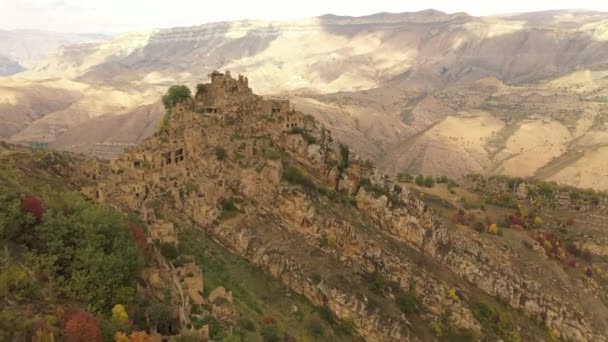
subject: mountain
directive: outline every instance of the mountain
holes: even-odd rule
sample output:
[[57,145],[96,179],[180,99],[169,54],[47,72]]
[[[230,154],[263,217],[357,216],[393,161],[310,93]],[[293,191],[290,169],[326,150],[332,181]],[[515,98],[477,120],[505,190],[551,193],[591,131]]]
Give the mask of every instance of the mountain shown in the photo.
[[0,243],[2,247],[0,337],[9,341],[31,333],[52,340],[71,340],[86,333],[90,341],[127,339],[126,333],[180,340],[190,340],[473,341],[551,341],[558,339],[577,341],[608,341],[607,266],[608,197],[603,193],[514,178],[470,175],[459,184],[447,179],[396,179],[386,175],[338,139],[312,115],[294,109],[289,101],[253,94],[248,78],[214,71],[209,82],[197,85],[194,95],[186,86],[172,86],[162,98],[165,114],[152,134],[111,161],[0,143]]
[[[82,34],[51,32],[32,30],[0,30],[0,54],[15,61],[29,69],[44,61],[54,53],[61,46],[74,44],[100,42],[110,39],[110,36],[99,34]],[[4,74],[3,76],[10,74]]]
[[[420,192],[415,185],[396,182],[335,138],[332,132],[309,115],[293,109],[288,101],[264,98],[253,93],[246,77],[214,72],[209,83],[200,84],[192,97],[183,87],[171,87],[165,98],[167,112],[155,134],[110,162],[94,161],[84,165],[82,172],[91,182],[81,190],[94,201],[141,214],[151,225],[171,220],[178,235],[204,234],[235,254],[278,280],[327,314],[331,322],[349,322],[353,333],[367,341],[422,341],[435,338],[481,340],[550,340],[550,336],[583,341],[606,339],[608,309],[601,294],[603,277],[584,274],[589,269],[606,267],[600,256],[590,267],[581,256],[570,270],[561,265],[594,245],[603,252],[606,241],[599,234],[606,220],[590,221],[606,210],[606,196],[517,180],[473,178],[453,192],[469,197],[468,205],[451,196]],[[588,221],[590,238],[559,232],[552,221],[573,214],[577,205],[586,212],[571,219]],[[579,197],[567,195],[569,203],[558,202],[563,194],[577,192]],[[596,285],[587,285],[581,279],[598,279]],[[593,286],[599,287],[591,296],[586,292]],[[572,247],[563,248],[567,235]],[[331,341],[331,333],[321,333]],[[437,185],[435,192],[447,189]]]
[[438,87],[462,83],[493,75],[509,84],[533,81],[565,73],[581,66],[593,67],[605,63],[607,42],[603,39],[607,14],[585,15],[583,20],[553,28],[555,16],[547,15],[527,21],[520,17],[474,17],[460,13],[449,15],[435,11],[394,14],[382,13],[364,17],[325,16],[303,20],[275,22],[244,21],[215,23],[192,27],[156,30],[120,36],[107,43],[91,44],[64,49],[55,61],[41,69],[53,75],[71,74],[83,81],[111,83],[141,81],[158,82],[168,75],[177,75],[185,81],[196,82],[195,76],[218,69],[227,69],[247,73],[262,93],[275,93],[288,90],[309,89],[326,92],[369,89],[390,81],[403,85],[421,87],[427,86]]
[[6,57],[2,56],[0,56],[0,77],[5,76],[7,76],[15,74],[25,70],[19,63]]
[[[600,161],[605,152],[604,98],[606,61],[608,56],[608,14],[597,12],[564,10],[488,17],[474,17],[463,13],[447,14],[436,11],[409,13],[382,13],[361,17],[324,16],[300,20],[273,22],[251,21],[222,22],[190,27],[151,30],[124,34],[105,42],[64,46],[47,63],[12,78],[0,93],[1,105],[11,113],[20,113],[34,100],[25,88],[39,86],[79,96],[67,105],[63,98],[47,108],[60,108],[53,111],[38,111],[34,118],[17,114],[3,122],[15,128],[3,134],[2,138],[15,142],[46,142],[57,148],[109,157],[150,134],[163,114],[157,100],[171,83],[196,84],[215,69],[246,73],[259,93],[291,99],[294,105],[312,114],[344,141],[392,173],[419,173],[457,177],[472,172],[541,178],[578,186],[608,189],[605,171]],[[542,140],[530,132],[537,130],[548,132]],[[96,124],[105,129],[87,135]]]

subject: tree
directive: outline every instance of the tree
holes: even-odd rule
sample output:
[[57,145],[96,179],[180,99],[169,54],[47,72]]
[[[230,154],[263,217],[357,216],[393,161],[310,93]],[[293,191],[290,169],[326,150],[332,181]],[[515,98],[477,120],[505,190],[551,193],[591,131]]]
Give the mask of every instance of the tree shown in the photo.
[[182,85],[174,85],[169,88],[167,92],[162,98],[162,102],[166,109],[168,110],[173,107],[177,104],[191,98],[191,93],[190,89],[186,86]]
[[31,195],[25,195],[22,199],[21,203],[22,211],[27,214],[31,214],[35,219],[36,223],[40,223],[46,211],[41,199],[35,196]]
[[488,228],[488,233],[492,234],[493,235],[497,235],[498,233],[498,228],[496,224],[494,223],[495,224],[491,224]]
[[168,334],[172,332],[174,321],[174,315],[169,306],[162,303],[157,302],[153,303],[149,309],[149,314],[150,324],[156,328],[160,334]]
[[[13,239],[21,235],[20,233],[23,225],[26,223],[26,215],[23,214],[22,204],[17,193],[13,191],[6,186],[0,184],[0,239]],[[34,218],[30,216],[30,218]]]
[[99,323],[95,317],[90,313],[83,311],[78,311],[70,315],[64,327],[64,333],[68,342],[102,342],[103,340]]
[[128,319],[128,315],[126,311],[124,306],[121,304],[116,304],[112,309],[112,319],[115,321],[119,323],[127,323]]
[[419,186],[423,186],[425,183],[425,178],[424,176],[420,174],[415,179],[415,184]]
[[57,209],[46,215],[44,222],[35,229],[40,243],[39,252],[53,260],[53,266],[66,282],[71,292],[80,300],[100,311],[109,310],[117,292],[121,288],[132,285],[143,264],[142,259],[127,227],[128,225],[123,215],[111,208],[97,205],[84,201],[81,195],[60,195],[61,199]]
[[410,293],[400,292],[395,300],[397,304],[403,313],[410,314],[415,312],[418,311],[418,302],[416,298],[411,294]]
[[123,332],[117,332],[114,337],[114,342],[130,342],[130,338]]
[[339,165],[340,169],[345,169],[349,167],[350,163],[349,156],[349,146],[345,144],[340,144],[340,151],[341,161]]
[[426,176],[424,180],[424,184],[425,186],[430,188],[434,186],[435,182],[435,179],[431,176]]
[[150,336],[143,331],[137,331],[132,333],[129,335],[130,342],[150,342],[151,340]]

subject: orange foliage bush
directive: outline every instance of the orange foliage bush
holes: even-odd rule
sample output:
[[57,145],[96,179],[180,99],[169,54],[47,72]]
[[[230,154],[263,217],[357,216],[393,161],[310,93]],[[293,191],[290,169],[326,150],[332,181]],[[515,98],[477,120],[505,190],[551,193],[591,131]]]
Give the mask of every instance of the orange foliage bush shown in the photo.
[[90,313],[83,311],[77,311],[69,315],[65,321],[64,334],[66,337],[66,341],[71,342],[102,342],[103,339],[99,323],[95,317]]
[[150,336],[145,333],[146,332],[141,331],[138,331],[131,333],[129,337],[130,341],[131,342],[150,342],[151,340]]
[[261,321],[264,326],[269,326],[274,325],[276,324],[276,320],[273,317],[269,316],[266,316],[262,317]]

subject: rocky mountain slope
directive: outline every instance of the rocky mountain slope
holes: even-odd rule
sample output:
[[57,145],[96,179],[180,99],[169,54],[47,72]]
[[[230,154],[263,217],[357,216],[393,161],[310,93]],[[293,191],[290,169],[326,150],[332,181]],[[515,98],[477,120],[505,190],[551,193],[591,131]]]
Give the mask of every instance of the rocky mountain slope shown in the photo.
[[[556,11],[497,17],[474,17],[461,13],[449,15],[435,11],[390,14],[384,13],[359,18],[330,16],[283,22],[244,21],[215,23],[192,27],[156,30],[126,34],[107,42],[65,46],[45,65],[9,80],[3,79],[0,93],[2,125],[13,127],[2,132],[2,138],[16,142],[47,142],[58,148],[113,157],[120,149],[146,137],[162,115],[157,99],[171,83],[200,83],[206,74],[218,69],[247,73],[253,85],[263,94],[280,95],[320,120],[339,137],[389,171],[458,176],[471,172],[500,173],[554,180],[577,186],[608,189],[604,169],[598,164],[603,154],[605,72],[608,48],[606,14],[582,11]],[[78,99],[66,101],[62,98],[33,114],[22,115],[39,94],[25,89],[39,86],[48,92],[74,94]],[[530,133],[536,130],[548,132],[545,141]],[[87,134],[96,126],[105,127],[94,134]]]
[[[202,232],[231,252],[263,270],[325,312],[331,322],[349,322],[355,334],[368,341],[447,339],[551,340],[602,341],[606,339],[608,309],[601,294],[604,282],[564,268],[541,252],[543,247],[526,234],[515,231],[506,239],[496,235],[498,230],[490,225],[486,235],[484,223],[480,232],[444,221],[420,198],[425,197],[410,186],[395,183],[334,138],[333,134],[311,116],[292,109],[289,102],[265,99],[252,93],[246,77],[232,78],[230,74],[213,73],[211,83],[199,85],[193,98],[185,87],[173,87],[163,100],[168,110],[157,133],[111,162],[90,161],[83,165],[79,174],[92,182],[82,190],[93,200],[138,213],[151,227],[170,221],[179,236],[193,230]],[[543,229],[542,219],[538,217],[528,229]],[[598,199],[598,204],[605,208],[605,199]],[[543,271],[552,272],[552,277],[542,276]],[[193,301],[197,294],[188,294]]]

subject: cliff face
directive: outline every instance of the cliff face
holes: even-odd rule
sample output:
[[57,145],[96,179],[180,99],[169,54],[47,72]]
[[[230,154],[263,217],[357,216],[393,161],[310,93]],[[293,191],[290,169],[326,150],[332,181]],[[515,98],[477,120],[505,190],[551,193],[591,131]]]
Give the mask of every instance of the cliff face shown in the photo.
[[461,13],[449,15],[431,10],[414,13],[388,14],[384,13],[362,17],[325,16],[301,20],[273,22],[243,21],[212,23],[198,26],[136,32],[120,36],[108,42],[65,47],[55,59],[39,71],[72,75],[84,81],[110,83],[142,80],[146,83],[156,83],[167,78],[176,81],[176,75],[184,81],[195,82],[200,73],[222,68],[247,73],[261,93],[274,93],[305,88],[325,92],[357,90],[374,88],[391,81],[415,87],[442,87],[494,76],[508,83],[531,82],[568,72],[580,66],[590,67],[601,64],[606,58],[606,43],[603,39],[605,15],[571,14],[573,19],[567,26],[558,14],[540,16],[534,20],[521,17],[474,17]]
[[[260,267],[317,306],[326,308],[337,318],[352,321],[357,334],[370,341],[407,340],[428,340],[432,334],[460,334],[509,340],[543,340],[553,336],[576,341],[605,341],[608,309],[599,299],[586,295],[583,285],[571,281],[560,268],[554,280],[539,275],[539,269],[549,264],[543,261],[536,265],[527,254],[495,237],[483,237],[473,231],[446,227],[414,191],[391,183],[370,164],[361,160],[345,146],[334,140],[331,133],[309,116],[292,109],[287,101],[267,100],[252,93],[245,77],[235,79],[229,74],[212,73],[212,83],[200,86],[194,98],[185,100],[169,110],[167,123],[157,134],[110,163],[90,163],[81,167],[82,174],[95,180],[95,185],[82,189],[92,199],[126,209],[138,211],[147,222],[154,223],[161,217],[173,217],[178,231],[194,225],[233,253]],[[491,305],[500,306],[500,328],[487,322],[479,308]],[[539,320],[546,330],[539,330],[534,320]]]

